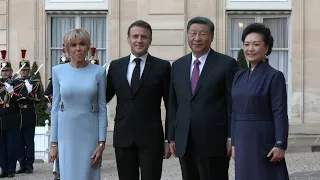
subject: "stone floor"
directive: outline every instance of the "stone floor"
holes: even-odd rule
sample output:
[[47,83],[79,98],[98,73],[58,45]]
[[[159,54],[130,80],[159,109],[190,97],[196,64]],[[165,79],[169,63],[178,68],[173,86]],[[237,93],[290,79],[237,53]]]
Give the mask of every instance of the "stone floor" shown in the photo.
[[[286,156],[287,164],[290,175],[290,180],[320,180],[320,152],[312,152],[312,148],[313,149],[320,151],[320,125],[319,124],[315,125],[290,125],[289,145]],[[115,159],[114,150],[112,146],[112,132],[108,132],[107,139],[107,146],[103,156],[102,177],[103,180],[118,180],[116,165]],[[25,174],[21,175],[17,175],[15,178],[11,178],[11,180],[53,180],[52,168],[52,164],[37,161],[35,164],[35,170],[33,174],[29,175]],[[162,180],[181,180],[181,173],[180,166],[176,158],[171,158],[168,160],[164,160]],[[234,180],[234,167],[233,160],[231,160],[230,169],[230,180]]]
[[[291,180],[320,180],[320,162],[319,164],[320,156],[320,152],[308,152],[306,153],[287,153],[287,163],[289,172],[291,176]],[[21,175],[18,175],[14,178],[10,178],[13,180],[53,180],[52,169],[52,164],[44,163],[36,163],[34,173],[30,175],[25,174]],[[176,158],[172,158],[164,161],[163,169],[163,173],[162,180],[181,180],[181,173],[179,164]],[[104,159],[102,170],[102,180],[118,180],[116,165],[114,158],[113,159],[111,153],[106,153]],[[231,160],[230,169],[230,180],[234,180],[234,167],[233,160]]]

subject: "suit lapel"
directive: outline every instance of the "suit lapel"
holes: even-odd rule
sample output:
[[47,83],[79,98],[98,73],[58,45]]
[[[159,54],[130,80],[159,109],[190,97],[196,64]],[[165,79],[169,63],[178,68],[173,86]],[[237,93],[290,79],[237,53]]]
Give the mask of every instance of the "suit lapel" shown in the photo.
[[183,59],[184,63],[184,67],[182,69],[181,76],[185,78],[183,82],[185,82],[186,86],[186,91],[188,94],[188,95],[192,96],[191,85],[191,78],[190,80],[191,75],[190,73],[192,58],[192,54],[190,53],[186,58],[184,61]]
[[128,56],[122,60],[120,67],[121,67],[119,74],[121,75],[121,77],[125,83],[125,87],[126,85],[125,89],[126,88],[130,89],[129,90],[131,94],[131,88],[128,82],[127,77],[127,72],[128,66],[130,59],[130,55]]
[[150,54],[148,54],[145,65],[140,81],[140,82],[138,89],[134,92],[133,93],[134,96],[140,89],[147,77],[149,73],[152,66],[152,62],[153,58]]
[[201,88],[201,87],[205,81],[212,71],[212,68],[216,65],[217,61],[216,51],[215,53],[215,51],[211,49],[208,55],[205,63],[200,75],[195,91],[192,97],[192,100],[195,97]]

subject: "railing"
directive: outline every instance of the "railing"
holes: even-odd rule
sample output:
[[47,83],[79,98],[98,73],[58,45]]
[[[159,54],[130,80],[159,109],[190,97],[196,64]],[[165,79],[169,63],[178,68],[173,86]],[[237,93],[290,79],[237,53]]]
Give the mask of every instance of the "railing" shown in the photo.
[[49,151],[50,151],[49,147],[50,131],[49,120],[46,120],[45,122],[45,126],[37,126],[35,129],[35,139],[34,137],[35,145],[35,159],[39,160],[43,160],[45,162],[49,162]]

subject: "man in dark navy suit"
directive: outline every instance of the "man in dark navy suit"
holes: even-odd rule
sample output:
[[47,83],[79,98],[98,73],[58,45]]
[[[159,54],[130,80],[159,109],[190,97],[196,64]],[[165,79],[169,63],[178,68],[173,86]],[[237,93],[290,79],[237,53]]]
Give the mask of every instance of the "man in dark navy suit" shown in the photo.
[[238,68],[237,62],[232,58],[214,51],[210,47],[214,37],[214,25],[212,21],[204,17],[195,17],[188,22],[187,29],[188,43],[193,52],[175,61],[172,66],[171,81],[169,100],[169,133],[170,151],[179,158],[182,171],[183,180],[228,180],[228,171],[231,152],[230,135],[231,109],[231,89],[234,75]]

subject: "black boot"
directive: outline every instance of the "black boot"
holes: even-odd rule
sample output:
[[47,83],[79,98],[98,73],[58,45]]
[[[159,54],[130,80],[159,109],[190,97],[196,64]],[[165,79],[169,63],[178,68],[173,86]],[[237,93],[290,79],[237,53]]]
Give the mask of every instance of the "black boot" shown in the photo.
[[17,171],[16,172],[17,174],[21,174],[26,172],[26,168],[22,167],[19,167],[21,168]]
[[31,168],[27,168],[26,170],[26,174],[30,174],[33,173],[33,169]]
[[3,178],[8,177],[8,173],[1,173],[0,176],[0,178]]
[[15,173],[8,173],[8,178],[12,178],[15,177]]

